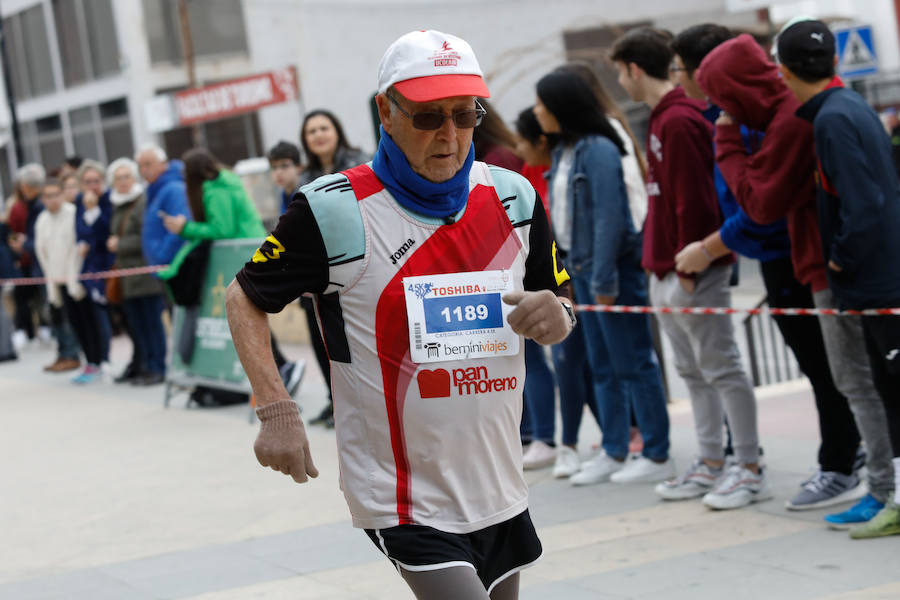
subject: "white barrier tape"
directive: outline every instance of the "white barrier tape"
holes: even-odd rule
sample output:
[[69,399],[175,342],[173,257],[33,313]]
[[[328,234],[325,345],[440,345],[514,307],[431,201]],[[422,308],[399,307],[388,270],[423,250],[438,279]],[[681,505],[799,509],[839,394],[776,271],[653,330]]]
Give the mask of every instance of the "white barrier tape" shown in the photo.
[[[78,276],[78,280],[92,280],[107,279],[115,277],[124,277],[145,274],[155,273],[166,269],[169,265],[156,265],[148,266],[119,269],[90,273],[83,273]],[[19,286],[38,285],[42,285],[48,283],[48,278],[42,277],[31,277],[27,278],[0,278],[0,285],[10,284]],[[55,279],[52,283],[64,284],[68,281],[64,279]]]
[[577,312],[599,312],[633,314],[672,314],[695,315],[767,314],[774,316],[881,316],[900,315],[900,308],[888,308],[857,310],[824,309],[808,308],[746,308],[702,307],[631,306],[613,305],[585,305],[579,304],[574,307]]

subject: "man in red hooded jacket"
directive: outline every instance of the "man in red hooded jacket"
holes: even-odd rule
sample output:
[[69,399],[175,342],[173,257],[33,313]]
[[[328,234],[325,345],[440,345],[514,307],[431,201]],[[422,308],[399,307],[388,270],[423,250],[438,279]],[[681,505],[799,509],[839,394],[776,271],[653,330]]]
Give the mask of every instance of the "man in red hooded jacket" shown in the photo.
[[[795,275],[800,282],[811,287],[815,305],[820,308],[835,308],[838,304],[828,286],[817,217],[815,181],[815,159],[812,127],[794,114],[800,105],[781,80],[776,67],[752,38],[746,34],[722,44],[707,55],[696,74],[696,80],[712,102],[721,107],[726,114],[716,124],[716,160],[725,179],[741,206],[751,218],[760,223],[769,223],[783,217],[787,217]],[[866,352],[861,322],[858,317],[819,317],[828,360],[835,384],[847,399],[867,449],[868,482],[870,494],[847,512],[825,517],[831,526],[842,528],[871,518],[874,514],[869,508],[873,500],[883,504],[893,488],[891,450],[883,404],[875,388]],[[750,156],[740,133],[740,124],[765,133],[760,148]],[[817,473],[806,486],[826,485],[823,473]]]

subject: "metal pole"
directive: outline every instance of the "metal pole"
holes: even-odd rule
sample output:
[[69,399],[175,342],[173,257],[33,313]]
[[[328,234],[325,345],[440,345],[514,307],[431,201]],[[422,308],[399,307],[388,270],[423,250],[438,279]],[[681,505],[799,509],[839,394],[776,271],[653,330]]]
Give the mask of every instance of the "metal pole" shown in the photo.
[[6,37],[3,27],[2,10],[0,10],[0,60],[2,60],[2,67],[7,100],[9,108],[11,121],[11,136],[14,149],[17,168],[23,165],[23,153],[20,138],[19,124],[16,109],[16,101],[12,85],[11,71],[9,59],[6,48]]
[[[185,64],[188,78],[188,88],[193,89],[197,87],[196,82],[194,55],[193,45],[187,0],[178,0],[179,19]],[[198,122],[191,126],[193,142],[194,146],[205,146],[205,141],[202,128]]]

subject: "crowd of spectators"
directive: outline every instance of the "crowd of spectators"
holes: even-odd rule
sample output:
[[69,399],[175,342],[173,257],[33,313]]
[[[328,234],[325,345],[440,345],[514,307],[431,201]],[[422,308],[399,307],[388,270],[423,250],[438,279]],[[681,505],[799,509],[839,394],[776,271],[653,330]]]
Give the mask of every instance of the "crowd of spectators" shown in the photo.
[[[651,108],[648,136],[642,145],[588,63],[568,63],[549,72],[537,81],[534,105],[522,108],[512,132],[488,101],[481,101],[486,113],[474,136],[475,159],[522,173],[537,189],[553,228],[556,252],[568,271],[575,300],[582,304],[676,307],[729,307],[737,253],[758,261],[771,307],[868,309],[900,306],[900,274],[896,265],[900,203],[891,140],[875,112],[834,74],[834,38],[820,21],[801,20],[786,27],[777,40],[777,63],[755,39],[713,24],[696,25],[676,35],[647,27],[632,30],[615,43],[610,58],[628,95]],[[266,236],[257,210],[238,179],[206,149],[193,149],[180,160],[170,160],[159,146],[149,145],[108,165],[72,158],[48,175],[40,164],[26,164],[16,173],[14,193],[3,210],[0,276],[47,276],[47,285],[14,287],[14,347],[36,340],[55,341],[58,358],[44,369],[53,372],[80,370],[73,382],[83,385],[102,378],[114,322],[132,338],[133,359],[115,381],[149,386],[165,381],[167,346],[164,316],[171,303],[163,281],[173,281],[186,258],[207,240]],[[726,315],[660,314],[657,320],[673,351],[670,360],[689,391],[698,447],[697,459],[678,471],[671,457],[665,390],[649,315],[584,312],[572,334],[546,354],[538,344],[526,340],[525,408],[521,428],[525,469],[547,469],[576,485],[653,483],[657,494],[668,501],[699,498],[712,509],[738,508],[773,497],[758,433],[756,397],[740,355],[731,319]],[[900,532],[897,504],[892,499],[900,471],[900,330],[895,317],[777,317],[776,323],[813,387],[821,437],[817,470],[787,503],[789,510],[804,510],[855,502],[849,509],[825,517],[833,528],[855,527],[854,538]],[[348,143],[336,115],[318,109],[305,115],[298,144],[279,142],[268,153],[273,180],[282,193],[282,213],[296,190],[322,175],[343,171],[369,159]],[[604,433],[598,452],[589,458],[578,455],[578,433],[586,405]],[[330,382],[330,367],[311,298],[301,298],[321,374]],[[79,278],[81,274],[149,265],[170,265],[165,272],[112,280]],[[288,391],[296,391],[306,365],[285,360],[272,336],[273,352]],[[311,422],[334,425],[331,404]],[[193,345],[179,339],[171,345],[189,359]],[[15,359],[15,351],[0,344],[0,360]],[[556,440],[557,397],[562,439]]]

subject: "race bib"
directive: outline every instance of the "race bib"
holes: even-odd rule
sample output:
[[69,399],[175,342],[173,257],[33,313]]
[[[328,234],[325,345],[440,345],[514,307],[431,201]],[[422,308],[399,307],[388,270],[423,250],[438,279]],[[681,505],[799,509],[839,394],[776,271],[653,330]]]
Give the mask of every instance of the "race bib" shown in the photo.
[[410,340],[411,359],[415,363],[424,363],[514,355],[519,352],[519,337],[508,325],[506,317],[515,307],[502,302],[501,295],[514,290],[510,270],[459,273],[403,278]]

